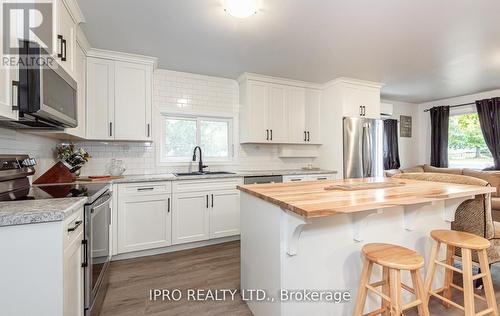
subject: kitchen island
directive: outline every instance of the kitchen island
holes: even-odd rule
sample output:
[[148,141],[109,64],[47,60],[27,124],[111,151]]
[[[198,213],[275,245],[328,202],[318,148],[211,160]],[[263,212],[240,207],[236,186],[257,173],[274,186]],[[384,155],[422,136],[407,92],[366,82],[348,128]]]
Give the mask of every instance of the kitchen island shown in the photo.
[[[465,200],[472,199],[477,195],[493,192],[494,188],[477,186],[398,179],[350,179],[334,181],[249,185],[238,186],[241,191],[241,288],[247,299],[247,303],[255,316],[288,315],[351,315],[355,302],[359,278],[362,269],[361,246],[371,242],[381,242],[397,244],[416,250],[427,258],[431,248],[430,231],[437,229],[450,229],[457,207]],[[303,295],[297,295],[292,298],[292,291],[308,291],[319,291],[319,295],[325,295],[331,291],[350,292],[342,297],[342,302],[323,297],[319,301]],[[265,290],[267,295],[265,300],[249,299],[251,290]],[[378,309],[379,299],[369,294],[366,307],[370,310]],[[381,271],[375,267],[372,280],[381,280]],[[409,285],[408,275],[402,280]]]

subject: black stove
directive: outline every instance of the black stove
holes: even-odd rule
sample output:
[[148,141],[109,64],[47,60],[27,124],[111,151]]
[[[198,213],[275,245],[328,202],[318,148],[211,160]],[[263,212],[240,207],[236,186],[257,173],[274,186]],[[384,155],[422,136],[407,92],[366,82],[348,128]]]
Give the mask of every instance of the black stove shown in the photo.
[[28,176],[33,175],[35,171],[36,160],[26,155],[0,155],[0,201],[11,201],[58,198],[77,197],[88,197],[88,203],[91,203],[100,196],[109,190],[109,185],[101,183],[92,183],[84,184],[80,183],[58,184],[39,185],[31,186]]

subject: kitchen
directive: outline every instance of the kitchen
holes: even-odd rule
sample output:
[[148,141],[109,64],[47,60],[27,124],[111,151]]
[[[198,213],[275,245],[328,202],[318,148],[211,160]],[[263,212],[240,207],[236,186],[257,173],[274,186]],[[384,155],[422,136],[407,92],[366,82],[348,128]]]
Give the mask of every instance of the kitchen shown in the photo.
[[[456,184],[437,188],[448,194],[417,196],[413,199],[383,200],[387,196],[412,188],[411,180],[389,179],[388,171],[402,174],[421,165],[425,173],[446,172],[445,165],[434,164],[434,139],[427,109],[437,106],[451,106],[451,118],[475,106],[452,107],[499,96],[498,86],[486,79],[478,86],[439,79],[427,71],[425,80],[437,82],[433,89],[413,77],[410,67],[400,67],[402,59],[384,59],[385,70],[366,64],[373,56],[354,56],[349,64],[342,57],[354,43],[338,29],[346,21],[336,12],[296,1],[283,9],[271,1],[244,1],[252,10],[243,14],[245,6],[232,1],[152,3],[56,0],[26,7],[53,16],[53,31],[45,42],[43,32],[26,38],[23,28],[9,30],[22,40],[16,55],[56,60],[53,67],[22,67],[4,64],[0,71],[0,163],[0,249],[7,259],[1,262],[3,285],[0,289],[0,312],[11,315],[181,315],[188,314],[294,315],[303,313],[353,315],[359,277],[329,283],[320,277],[331,271],[301,257],[301,251],[326,261],[339,254],[334,271],[346,255],[353,265],[344,274],[362,273],[362,246],[369,242],[390,242],[417,250],[429,261],[432,229],[456,229],[463,202],[491,194],[491,216],[497,215],[496,190],[480,187],[471,188]],[[251,291],[270,291],[276,288],[349,290],[350,298],[336,304],[284,302],[255,304]],[[340,18],[331,22],[331,34],[318,33],[317,60],[306,67],[305,43],[310,43],[303,29],[289,32],[271,26],[288,25],[303,14],[327,22],[331,17],[326,12]],[[374,25],[388,33],[386,41],[400,34],[388,23],[381,23],[378,19],[398,12],[388,1],[379,8],[367,8],[365,28]],[[434,56],[417,57],[402,49],[399,54],[424,70],[426,62],[438,63]],[[474,21],[489,17],[496,4],[485,4],[472,14]],[[318,272],[298,280],[289,276],[294,270],[313,268]],[[328,203],[349,195],[354,203],[339,209]],[[268,29],[276,30],[262,40],[269,44],[263,48],[252,36]],[[429,304],[431,314],[452,313],[432,299]],[[188,301],[187,294],[210,289],[228,290],[205,295]],[[315,246],[315,239],[338,240],[337,248]],[[282,267],[272,273],[248,269],[247,263],[264,270],[280,262]],[[2,13],[26,8],[3,0]],[[483,171],[492,187],[498,187],[496,171]],[[368,41],[362,44],[382,55],[388,49]],[[357,15],[356,7],[340,1],[348,17]],[[494,34],[495,26],[477,27],[485,37]],[[303,197],[323,200],[328,206],[299,201]],[[373,180],[378,187],[364,187],[356,178]],[[277,237],[271,223],[293,237]],[[466,14],[465,4],[452,5],[455,13]],[[492,165],[496,158],[482,152],[482,161]],[[327,35],[339,39],[339,43],[320,43]],[[120,25],[133,20],[136,26],[123,26],[124,32],[110,26]],[[492,265],[493,287],[498,287],[498,273]],[[434,6],[414,4],[419,14]],[[450,35],[462,26],[458,21],[447,29]],[[353,29],[353,41],[368,37]],[[378,305],[370,295],[365,311]],[[493,63],[477,68],[486,73],[495,67]],[[279,54],[271,48],[278,35],[284,37],[274,45],[283,53]],[[376,193],[369,202],[361,202],[370,191]],[[450,156],[450,172],[455,172],[454,158]],[[276,243],[286,245],[273,255]],[[325,231],[341,224],[338,233]],[[327,51],[336,49],[339,57],[332,57]],[[431,36],[430,26],[419,35]],[[442,25],[434,16],[429,24]],[[248,54],[236,50],[251,46]],[[388,123],[396,124],[389,136]],[[378,222],[379,231],[367,225]],[[410,39],[397,37],[400,44]],[[464,47],[455,54],[467,54]],[[50,299],[39,294],[51,292]],[[9,19],[22,19],[14,13]],[[28,296],[32,304],[23,304]]]

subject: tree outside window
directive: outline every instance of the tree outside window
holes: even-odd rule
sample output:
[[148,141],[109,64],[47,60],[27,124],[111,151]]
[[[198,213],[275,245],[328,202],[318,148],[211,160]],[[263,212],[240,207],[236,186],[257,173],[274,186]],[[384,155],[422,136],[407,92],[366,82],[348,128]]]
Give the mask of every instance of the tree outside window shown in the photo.
[[448,156],[449,160],[449,165],[453,167],[464,167],[481,169],[492,165],[493,161],[492,156],[485,142],[480,126],[479,119],[477,113],[472,113],[468,114],[465,114],[450,116],[449,129],[449,152]]

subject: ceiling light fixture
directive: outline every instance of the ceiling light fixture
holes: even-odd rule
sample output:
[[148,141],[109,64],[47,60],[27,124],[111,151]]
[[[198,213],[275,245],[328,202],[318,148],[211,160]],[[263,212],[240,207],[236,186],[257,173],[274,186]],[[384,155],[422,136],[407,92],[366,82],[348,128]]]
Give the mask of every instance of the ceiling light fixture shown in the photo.
[[231,15],[237,18],[246,18],[258,12],[260,6],[259,4],[260,0],[224,0],[224,10]]

